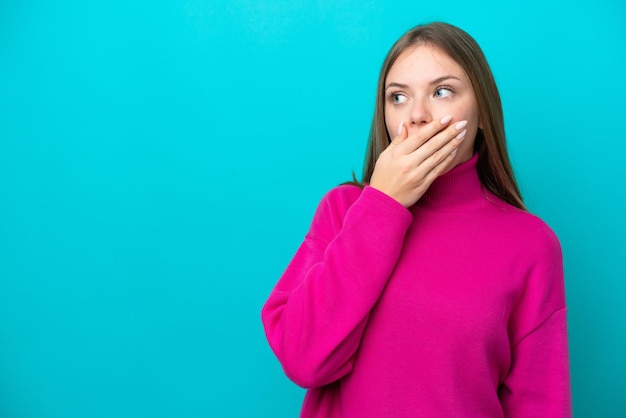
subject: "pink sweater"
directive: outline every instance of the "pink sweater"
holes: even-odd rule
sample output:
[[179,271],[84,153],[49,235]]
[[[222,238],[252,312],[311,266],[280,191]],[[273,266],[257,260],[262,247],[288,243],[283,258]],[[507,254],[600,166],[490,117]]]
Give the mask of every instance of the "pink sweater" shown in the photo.
[[320,203],[307,236],[265,304],[262,315],[268,341],[290,379],[308,389],[300,416],[305,418],[500,417],[571,417],[571,407],[564,285],[560,245],[554,233],[540,219],[500,201],[481,187],[476,170],[477,155],[436,180],[417,204],[408,209],[372,187],[341,186],[330,191]]

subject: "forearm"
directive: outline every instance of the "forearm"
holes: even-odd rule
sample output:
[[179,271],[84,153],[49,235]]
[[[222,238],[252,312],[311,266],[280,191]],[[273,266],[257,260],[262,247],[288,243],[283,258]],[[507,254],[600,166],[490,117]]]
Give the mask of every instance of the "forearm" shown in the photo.
[[263,310],[263,319],[269,342],[289,377],[297,383],[306,387],[319,386],[336,380],[351,370],[352,360],[357,349],[370,311],[378,299],[394,267],[401,250],[405,233],[411,221],[411,214],[396,202],[376,190],[367,187],[363,193],[346,212],[339,231],[319,231],[328,226],[329,219],[315,219],[310,232],[273,292]]

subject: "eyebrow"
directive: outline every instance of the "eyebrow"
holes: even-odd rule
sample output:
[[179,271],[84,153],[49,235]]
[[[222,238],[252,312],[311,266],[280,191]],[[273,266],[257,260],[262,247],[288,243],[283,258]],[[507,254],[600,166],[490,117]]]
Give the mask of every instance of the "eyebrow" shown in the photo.
[[[451,75],[446,75],[433,80],[429,83],[429,85],[433,85],[438,84],[449,79],[454,79],[459,81],[463,81],[461,79],[455,76]],[[405,89],[409,87],[407,84],[397,83],[398,82],[393,82],[388,84],[385,88],[385,90],[391,87],[397,87]]]

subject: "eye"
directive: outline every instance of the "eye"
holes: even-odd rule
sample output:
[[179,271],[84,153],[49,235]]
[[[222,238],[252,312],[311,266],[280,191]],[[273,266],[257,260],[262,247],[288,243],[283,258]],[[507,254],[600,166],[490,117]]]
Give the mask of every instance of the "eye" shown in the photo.
[[390,101],[394,104],[402,104],[408,101],[408,97],[401,93],[399,93],[393,92],[388,94],[388,97]]
[[441,86],[443,87],[438,87],[435,91],[434,96],[438,98],[442,98],[449,97],[453,95],[454,91],[452,88],[445,86]]

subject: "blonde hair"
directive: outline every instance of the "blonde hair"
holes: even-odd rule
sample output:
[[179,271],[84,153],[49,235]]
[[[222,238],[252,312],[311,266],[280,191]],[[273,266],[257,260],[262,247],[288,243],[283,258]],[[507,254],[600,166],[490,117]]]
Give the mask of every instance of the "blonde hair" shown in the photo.
[[502,200],[520,209],[526,210],[513,173],[506,146],[502,106],[498,90],[492,73],[482,50],[473,38],[463,30],[447,23],[435,22],[429,24],[417,26],[404,34],[392,47],[385,58],[378,80],[374,115],[370,131],[361,185],[369,183],[378,157],[390,143],[390,138],[386,128],[384,111],[385,97],[385,80],[390,69],[398,57],[407,49],[422,44],[432,45],[445,53],[460,65],[468,76],[474,91],[478,108],[478,115],[483,128],[478,130],[475,141],[474,151],[478,153],[477,170],[482,186]]

